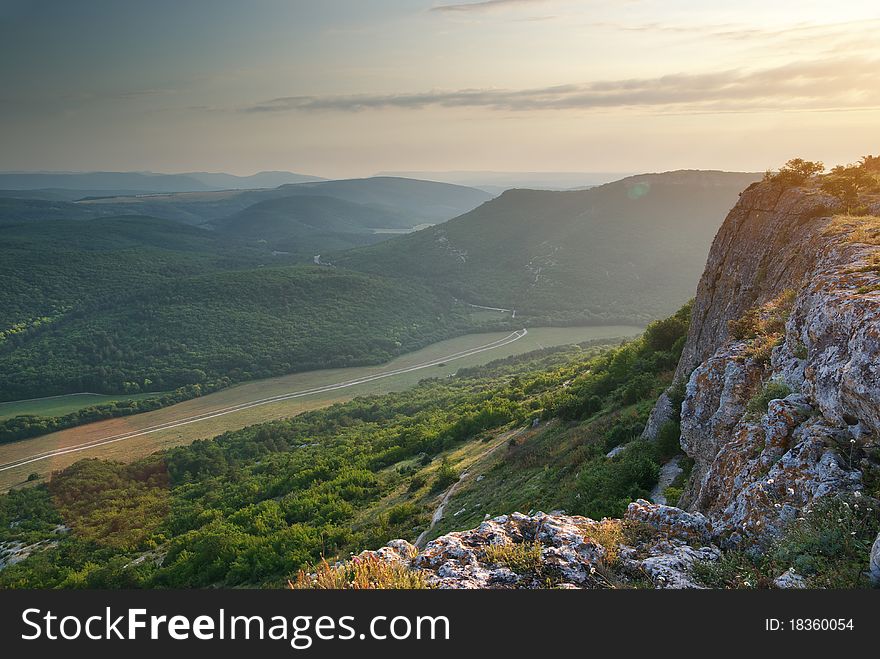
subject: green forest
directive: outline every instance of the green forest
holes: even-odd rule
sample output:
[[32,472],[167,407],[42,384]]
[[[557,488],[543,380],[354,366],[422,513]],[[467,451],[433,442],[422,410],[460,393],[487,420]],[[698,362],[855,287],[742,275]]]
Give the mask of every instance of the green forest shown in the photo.
[[[157,454],[132,464],[85,459],[54,475],[50,482],[0,496],[0,540],[35,547],[29,558],[0,572],[0,587],[168,587],[281,585],[299,569],[321,559],[381,544],[394,537],[413,539],[426,527],[435,495],[458,478],[451,457],[458,448],[487,441],[508,429],[543,420],[548,430],[539,436],[556,444],[554,451],[529,453],[527,444],[506,446],[491,478],[506,471],[531,480],[529,487],[518,487],[506,499],[496,491],[497,515],[512,506],[554,508],[595,516],[620,514],[629,500],[647,494],[656,482],[660,462],[679,451],[677,441],[646,444],[637,440],[655,395],[669,384],[685,337],[689,308],[650,326],[642,339],[615,347],[589,345],[544,350],[463,371],[451,378],[423,380],[417,387],[401,393],[360,398],[283,421],[262,424]],[[627,442],[630,447],[612,460],[604,456],[611,447]]]
[[468,316],[448,296],[434,293],[424,285],[323,267],[285,265],[285,258],[218,239],[213,233],[168,221],[145,218],[120,218],[70,222],[5,225],[0,275],[11,284],[0,291],[0,308],[5,325],[0,329],[0,401],[76,392],[119,393],[165,392],[195,386],[208,391],[232,382],[310,369],[382,362],[392,357],[461,332],[469,326]]

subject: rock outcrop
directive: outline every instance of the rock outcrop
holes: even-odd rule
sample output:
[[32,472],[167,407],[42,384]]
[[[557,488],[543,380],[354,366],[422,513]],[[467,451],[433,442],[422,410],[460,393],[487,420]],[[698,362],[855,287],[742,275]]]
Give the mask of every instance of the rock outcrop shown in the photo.
[[425,573],[427,585],[443,589],[528,588],[606,588],[646,581],[655,588],[701,588],[690,572],[695,563],[717,561],[721,555],[720,549],[711,542],[711,525],[703,515],[640,500],[630,505],[623,520],[594,520],[583,517],[538,513],[531,516],[515,513],[485,521],[476,529],[444,535],[428,543],[422,551],[405,541],[396,540],[377,550],[362,553],[358,558],[373,557],[402,564],[408,569]]

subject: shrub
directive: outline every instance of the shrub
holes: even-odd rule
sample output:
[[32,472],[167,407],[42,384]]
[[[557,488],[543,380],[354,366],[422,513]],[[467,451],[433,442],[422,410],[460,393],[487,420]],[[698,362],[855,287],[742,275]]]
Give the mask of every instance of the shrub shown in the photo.
[[490,545],[483,550],[484,559],[487,563],[505,566],[518,574],[539,574],[542,568],[541,551],[541,545],[537,542],[523,542],[514,544],[500,544]]
[[681,430],[680,423],[673,421],[668,421],[659,428],[656,440],[656,445],[660,456],[664,458],[669,458],[681,452],[681,443],[680,445]]
[[618,519],[605,519],[591,526],[585,538],[591,540],[605,549],[605,561],[610,567],[618,562],[620,545],[624,544],[626,535],[624,527],[624,522]]
[[444,458],[436,474],[432,487],[432,492],[444,490],[459,480],[459,475],[446,458]]
[[783,399],[792,393],[791,389],[786,383],[775,380],[770,380],[763,385],[762,390],[750,399],[746,406],[747,415],[752,418],[757,418],[766,413],[770,402],[777,399]]

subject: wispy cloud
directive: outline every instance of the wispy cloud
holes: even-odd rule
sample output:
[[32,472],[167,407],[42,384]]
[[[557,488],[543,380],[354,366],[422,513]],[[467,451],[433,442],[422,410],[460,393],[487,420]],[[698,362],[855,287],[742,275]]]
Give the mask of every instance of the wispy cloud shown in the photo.
[[475,12],[506,8],[517,5],[541,4],[547,0],[483,0],[478,2],[449,4],[441,5],[433,7],[430,11],[441,12]]
[[677,111],[753,111],[767,109],[824,109],[880,106],[880,89],[876,84],[876,75],[880,67],[879,59],[850,58],[846,59],[797,62],[765,70],[747,71],[737,69],[708,73],[669,75],[653,78],[611,80],[525,89],[467,89],[450,91],[436,90],[418,93],[327,96],[295,96],[276,98],[244,108],[246,112],[261,113],[303,111],[360,111],[390,108],[415,110],[430,107],[459,108],[481,108],[506,111],[579,110],[618,108],[671,109]]

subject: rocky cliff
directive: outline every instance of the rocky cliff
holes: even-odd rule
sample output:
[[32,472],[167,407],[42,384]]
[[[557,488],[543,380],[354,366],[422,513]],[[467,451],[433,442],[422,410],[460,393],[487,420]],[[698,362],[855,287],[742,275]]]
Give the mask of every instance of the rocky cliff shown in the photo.
[[[840,202],[811,185],[787,189],[767,181],[747,188],[716,236],[696,296],[689,333],[675,377],[687,382],[681,412],[681,446],[695,464],[679,509],[640,501],[631,504],[625,519],[597,521],[561,515],[509,515],[484,522],[478,529],[437,538],[420,553],[400,542],[369,557],[400,562],[409,569],[425,571],[431,584],[443,587],[535,587],[551,573],[554,585],[589,587],[645,582],[656,587],[702,586],[693,567],[718,561],[724,551],[765,547],[824,500],[833,498],[850,507],[880,510],[869,494],[876,491],[880,445],[880,243],[880,206],[876,198],[862,199],[869,213],[856,218],[841,214]],[[646,430],[648,438],[677,413],[665,395],[656,407]],[[864,568],[880,580],[880,538],[864,552]],[[806,581],[791,568],[773,582],[779,587],[804,586]]]

